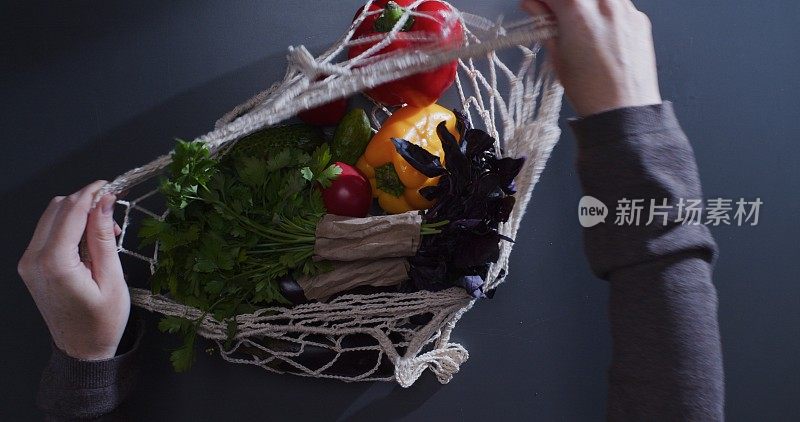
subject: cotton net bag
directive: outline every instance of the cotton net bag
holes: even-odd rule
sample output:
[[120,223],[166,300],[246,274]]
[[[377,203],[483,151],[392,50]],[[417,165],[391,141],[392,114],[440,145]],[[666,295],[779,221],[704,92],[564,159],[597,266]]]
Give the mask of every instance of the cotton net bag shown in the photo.
[[[453,89],[457,91],[458,104],[443,102],[447,107],[461,108],[472,126],[482,128],[497,140],[505,156],[528,158],[516,180],[517,202],[507,223],[501,225],[498,232],[514,240],[535,184],[560,134],[558,123],[563,91],[549,65],[540,58],[541,42],[556,35],[554,23],[550,17],[536,17],[506,25],[460,11],[440,18],[461,20],[465,42],[460,46],[443,47],[434,39],[425,40],[417,34],[400,31],[411,12],[402,17],[378,44],[351,60],[344,57],[349,46],[376,40],[353,39],[354,31],[369,13],[370,0],[340,39],[316,58],[303,46],[289,47],[287,71],[283,79],[223,116],[212,131],[195,139],[206,144],[213,153],[222,154],[240,138],[293,117],[300,112],[367,89],[457,60],[458,70]],[[455,287],[436,292],[420,291],[409,293],[345,294],[326,303],[314,302],[288,307],[267,307],[250,314],[236,316],[236,335],[229,339],[229,321],[218,321],[201,310],[175,302],[170,297],[131,287],[132,304],[162,315],[197,321],[197,335],[209,340],[225,361],[253,365],[275,372],[346,381],[395,381],[403,387],[409,387],[429,368],[441,383],[448,383],[468,357],[467,349],[451,340],[451,334],[460,317],[476,302],[463,288]],[[117,251],[133,258],[125,261],[144,261],[152,274],[158,262],[158,249],[142,250],[127,245],[138,220],[145,216],[163,218],[164,206],[154,182],[170,164],[171,156],[166,154],[145,165],[126,172],[104,187],[99,194],[127,192],[127,200],[117,201],[123,224]],[[499,260],[490,269],[482,290],[491,291],[504,280],[513,243],[503,241]],[[425,47],[399,53],[375,54],[392,41],[402,37],[413,37]],[[370,118],[375,129],[392,111],[375,103]],[[412,11],[422,0],[407,7]],[[515,63],[513,70],[506,62]]]

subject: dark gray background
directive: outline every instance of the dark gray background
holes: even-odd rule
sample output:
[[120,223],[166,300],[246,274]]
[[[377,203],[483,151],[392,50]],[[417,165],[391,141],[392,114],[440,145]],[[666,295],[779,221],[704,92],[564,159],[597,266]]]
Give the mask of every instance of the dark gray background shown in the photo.
[[[72,192],[92,180],[112,177],[171,149],[173,137],[189,138],[206,132],[223,112],[282,75],[287,45],[303,44],[318,52],[344,30],[360,1],[93,1],[19,1],[1,6],[0,113],[5,164],[0,167],[0,221],[4,222],[0,308],[2,366],[0,420],[39,418],[33,404],[39,373],[49,353],[48,333],[14,267],[39,216],[51,196]],[[157,333],[151,319],[143,352],[147,360],[142,380],[126,407],[134,415],[152,420],[296,419],[301,420],[517,420],[597,420],[603,418],[610,345],[606,315],[606,286],[590,274],[583,256],[576,207],[581,194],[573,167],[575,141],[566,132],[537,189],[514,251],[510,278],[493,300],[481,302],[462,320],[454,335],[472,354],[450,385],[440,386],[429,373],[408,391],[391,384],[351,384],[268,374],[255,368],[229,365],[203,355],[191,372],[178,376],[169,369],[166,350],[176,343]],[[796,420],[800,415],[800,296],[798,147],[800,128],[800,48],[800,4],[795,0],[752,1],[740,0],[670,1],[638,1],[654,22],[663,97],[674,101],[682,124],[693,141],[707,197],[763,199],[760,226],[714,228],[721,252],[716,271],[727,385],[727,413],[730,420]],[[455,1],[463,9],[491,17],[519,15],[515,1]]]

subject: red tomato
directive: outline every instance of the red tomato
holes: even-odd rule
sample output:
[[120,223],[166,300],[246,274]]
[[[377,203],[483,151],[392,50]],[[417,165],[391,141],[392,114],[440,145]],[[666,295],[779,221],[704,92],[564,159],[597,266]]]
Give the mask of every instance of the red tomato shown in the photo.
[[[303,121],[311,125],[320,126],[334,126],[339,123],[346,113],[348,105],[347,100],[348,99],[342,98],[305,111],[299,112],[298,117]],[[325,78],[324,74],[315,79],[319,81]]]
[[317,126],[333,126],[339,123],[346,113],[348,104],[346,99],[339,99],[312,109],[298,113],[298,117],[306,123]]
[[342,169],[342,173],[333,180],[331,186],[322,190],[323,201],[328,213],[342,216],[355,217],[366,217],[372,204],[372,195],[371,186],[368,180],[361,171],[353,166],[340,162],[334,163]]

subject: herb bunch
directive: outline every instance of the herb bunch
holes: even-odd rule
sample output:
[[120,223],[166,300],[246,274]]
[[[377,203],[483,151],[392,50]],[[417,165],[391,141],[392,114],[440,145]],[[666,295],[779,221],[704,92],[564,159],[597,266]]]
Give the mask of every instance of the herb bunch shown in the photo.
[[501,241],[514,241],[498,232],[499,224],[507,221],[515,203],[515,191],[514,180],[524,164],[524,158],[501,157],[495,147],[495,140],[483,130],[469,128],[464,115],[455,111],[461,143],[447,129],[442,122],[437,127],[437,134],[441,140],[445,156],[446,168],[439,158],[420,147],[402,139],[393,139],[396,149],[409,164],[428,177],[440,176],[438,184],[420,189],[420,193],[428,200],[435,201],[435,206],[423,212],[423,223],[449,222],[440,228],[441,234],[423,237],[417,254],[410,259],[410,290],[440,290],[454,286],[461,286],[474,297],[483,297],[488,292],[483,292],[482,287],[490,265],[499,259]]
[[169,178],[161,181],[160,190],[166,199],[168,212],[163,220],[152,218],[144,220],[139,234],[144,244],[157,244],[159,260],[150,285],[154,293],[168,292],[173,299],[204,311],[204,316],[195,322],[167,316],[159,325],[160,330],[184,335],[183,345],[172,353],[171,360],[177,372],[187,370],[193,362],[196,325],[209,314],[219,321],[228,321],[230,338],[235,334],[235,315],[253,312],[257,307],[269,304],[289,304],[279,290],[277,279],[291,271],[313,276],[328,269],[326,263],[312,261],[316,224],[326,212],[316,183],[326,187],[342,171],[337,165],[330,165],[331,157],[327,145],[322,145],[310,154],[298,148],[288,147],[266,156],[237,153],[235,148],[223,158],[212,157],[207,147],[202,143],[178,141],[172,157]]

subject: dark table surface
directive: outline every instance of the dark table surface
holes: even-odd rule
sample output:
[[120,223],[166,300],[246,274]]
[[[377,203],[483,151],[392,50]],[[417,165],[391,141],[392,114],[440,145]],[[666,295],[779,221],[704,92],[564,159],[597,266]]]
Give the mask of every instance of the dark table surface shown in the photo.
[[[0,220],[6,226],[0,268],[5,283],[0,299],[2,370],[0,420],[39,419],[33,402],[40,371],[49,353],[48,333],[14,267],[39,216],[51,196],[72,192],[93,179],[113,177],[170,149],[174,137],[190,138],[206,132],[220,114],[283,75],[286,46],[303,44],[318,52],[340,35],[360,1],[94,1],[5,1],[0,12],[2,52],[0,86],[4,165],[0,167]],[[453,336],[470,350],[471,357],[449,385],[440,386],[432,375],[426,373],[411,390],[388,383],[352,384],[269,374],[256,368],[228,365],[217,358],[201,356],[191,373],[176,375],[169,367],[166,350],[176,344],[156,331],[151,317],[143,350],[147,361],[140,385],[125,406],[134,419],[161,420],[293,419],[302,420],[597,420],[603,418],[610,347],[606,314],[607,286],[592,276],[583,257],[576,205],[581,195],[573,166],[575,142],[566,131],[535,193],[512,258],[511,275],[492,301],[483,301],[464,317]],[[713,228],[721,252],[716,271],[727,386],[727,413],[730,420],[796,420],[800,415],[800,341],[799,178],[800,76],[800,4],[794,0],[755,2],[742,0],[638,1],[654,22],[663,97],[675,102],[679,118],[694,144],[707,197],[763,199],[759,226]],[[462,9],[487,16],[519,17],[515,1],[456,2]]]

